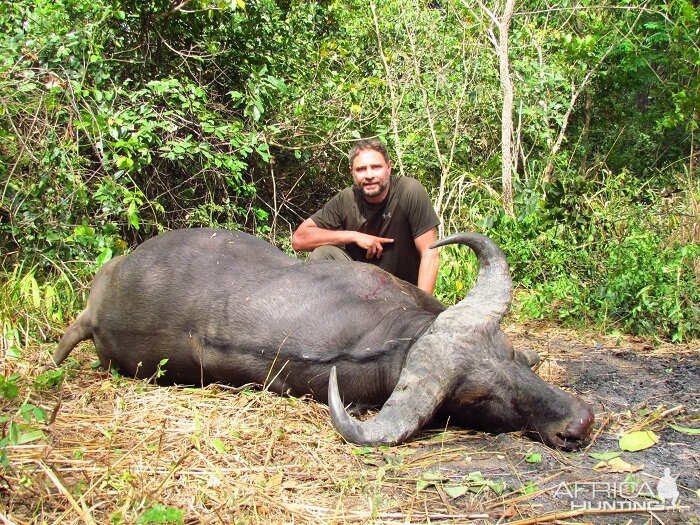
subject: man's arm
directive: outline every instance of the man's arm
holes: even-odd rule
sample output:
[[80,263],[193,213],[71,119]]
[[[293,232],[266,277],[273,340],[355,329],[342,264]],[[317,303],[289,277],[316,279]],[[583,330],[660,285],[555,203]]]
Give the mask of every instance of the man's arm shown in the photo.
[[338,245],[355,244],[367,251],[367,259],[380,258],[383,251],[383,244],[394,242],[393,239],[377,237],[355,231],[341,230],[331,230],[318,227],[312,218],[308,218],[302,223],[294,233],[292,237],[292,246],[295,251],[311,251],[320,246],[325,245]]
[[439,265],[439,254],[438,249],[430,249],[429,246],[433,243],[437,241],[437,228],[432,228],[414,239],[415,245],[421,257],[420,261],[417,286],[429,294],[433,293],[435,287]]

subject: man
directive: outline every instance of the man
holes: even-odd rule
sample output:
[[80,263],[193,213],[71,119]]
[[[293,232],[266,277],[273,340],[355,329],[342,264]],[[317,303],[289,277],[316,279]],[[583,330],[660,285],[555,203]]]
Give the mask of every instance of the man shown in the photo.
[[358,141],[350,151],[349,158],[354,185],[339,192],[318,211],[300,225],[292,237],[292,246],[297,251],[313,251],[309,260],[332,259],[364,261],[375,264],[398,277],[414,284],[431,295],[434,290],[439,263],[438,251],[429,249],[430,244],[437,240],[437,227],[439,222],[426,191],[417,179],[391,176],[391,164],[385,145],[376,138]]

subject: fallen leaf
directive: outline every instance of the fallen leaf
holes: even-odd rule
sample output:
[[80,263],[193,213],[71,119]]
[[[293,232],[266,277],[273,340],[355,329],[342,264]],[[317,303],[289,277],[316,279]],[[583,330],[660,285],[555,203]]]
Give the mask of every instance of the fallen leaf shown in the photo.
[[589,453],[589,456],[595,459],[597,459],[603,461],[608,461],[621,455],[621,451],[611,451],[613,452],[597,453],[592,453],[594,452]]
[[619,448],[626,451],[635,452],[649,448],[658,442],[658,438],[654,432],[650,431],[636,431],[623,435],[619,440]]
[[278,487],[282,484],[283,478],[282,474],[275,474],[267,479],[267,487]]
[[221,439],[219,438],[213,438],[211,442],[211,444],[216,451],[220,454],[224,454],[226,453],[226,449],[225,445]]
[[592,469],[593,470],[597,472],[603,471],[608,467],[608,463],[605,461],[600,461],[600,462],[593,466]]
[[634,465],[626,462],[620,458],[618,457],[612,459],[607,463],[610,469],[609,471],[613,473],[623,473],[628,472],[630,473],[637,472],[644,469],[644,465]]
[[700,428],[694,428],[684,427],[677,425],[673,424],[669,424],[670,427],[675,430],[679,432],[691,435],[700,435]]
[[416,487],[417,492],[418,492],[436,484],[445,481],[446,479],[445,477],[437,473],[429,472],[423,474],[421,479],[417,480]]
[[542,453],[530,452],[526,454],[525,458],[524,458],[526,462],[531,463],[540,463],[542,460]]
[[444,491],[450,498],[454,499],[459,497],[463,495],[470,490],[470,486],[459,485],[461,486],[447,486],[443,487]]
[[615,457],[608,461],[602,461],[595,465],[592,469],[597,472],[620,473],[630,473],[637,472],[643,469],[645,465],[634,465],[626,462],[619,457]]

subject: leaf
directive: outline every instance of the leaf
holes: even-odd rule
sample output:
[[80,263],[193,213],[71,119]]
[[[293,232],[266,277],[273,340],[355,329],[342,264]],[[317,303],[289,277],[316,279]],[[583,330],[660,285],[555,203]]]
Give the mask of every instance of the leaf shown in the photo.
[[226,448],[223,442],[220,438],[213,438],[211,442],[211,444],[216,451],[220,454],[222,454],[222,455],[226,453]]
[[473,482],[482,483],[486,480],[483,478],[483,474],[479,471],[473,471],[468,474],[468,479]]
[[459,497],[463,495],[471,489],[468,485],[461,485],[459,486],[448,486],[444,487],[444,491],[450,498],[454,499]]
[[423,474],[421,479],[417,480],[416,487],[417,493],[424,489],[435,485],[439,482],[443,482],[445,478],[441,475],[437,473],[429,472]]
[[473,471],[468,474],[467,478],[470,483],[470,491],[477,494],[486,488],[491,489],[495,494],[500,495],[505,488],[505,483],[498,483],[485,479],[480,471]]
[[279,473],[278,473],[266,479],[266,487],[271,488],[276,487],[280,487],[282,484],[283,479],[283,475]]
[[593,470],[597,472],[604,471],[607,466],[607,462],[603,461],[600,461],[600,462],[593,466],[592,469]]
[[612,473],[616,473],[635,472],[642,470],[644,467],[644,465],[633,465],[624,461],[618,457],[614,458],[608,462],[608,471]]
[[46,436],[43,431],[35,429],[30,429],[32,430],[23,431],[18,434],[16,441],[16,445],[21,445],[29,443],[38,440],[42,439]]
[[650,431],[636,431],[623,435],[619,440],[619,448],[626,451],[635,452],[649,448],[658,442],[658,438],[654,432]]
[[505,483],[501,483],[491,482],[487,485],[498,497],[502,494],[506,487]]
[[371,455],[373,452],[373,448],[369,447],[357,447],[359,448],[355,448],[351,449],[351,453],[354,455],[364,455],[362,456]]
[[597,459],[603,461],[608,461],[621,455],[621,452],[617,451],[611,451],[613,452],[595,453],[589,453],[589,456],[595,459]]
[[139,215],[137,207],[135,202],[131,201],[128,208],[127,213],[129,222],[134,229],[139,230]]
[[0,382],[0,394],[7,399],[12,399],[16,398],[19,392],[19,386],[13,383],[7,382]]
[[151,508],[148,509],[140,515],[136,522],[138,524],[163,523],[173,523],[180,524],[184,523],[184,511],[172,506],[166,507],[159,503],[154,503]]
[[673,424],[669,424],[670,427],[676,431],[690,435],[700,435],[700,428],[694,428],[684,427],[677,425]]
[[529,494],[533,493],[539,489],[539,487],[536,483],[531,480],[528,480],[517,492],[524,494]]
[[31,288],[32,302],[34,307],[38,309],[41,305],[41,295],[39,286],[37,281],[32,275],[31,280]]
[[110,260],[113,256],[113,250],[109,247],[105,247],[101,252],[96,261],[97,267],[100,267]]
[[542,453],[531,452],[527,453],[525,457],[525,461],[529,463],[541,463],[542,459]]

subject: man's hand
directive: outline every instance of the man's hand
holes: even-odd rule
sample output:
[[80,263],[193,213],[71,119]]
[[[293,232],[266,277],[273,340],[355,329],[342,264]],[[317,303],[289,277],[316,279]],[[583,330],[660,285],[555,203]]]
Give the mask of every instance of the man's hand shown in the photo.
[[366,258],[369,260],[375,258],[380,259],[384,249],[383,245],[387,243],[393,243],[394,239],[378,237],[358,232],[357,231],[354,241],[359,247],[366,250]]
[[336,245],[356,244],[361,248],[366,250],[366,259],[380,258],[384,249],[382,244],[393,243],[394,239],[378,237],[355,231],[333,230],[329,230],[318,227],[312,219],[308,217],[299,227],[295,232],[292,238],[292,245],[295,251],[311,251],[322,245]]

